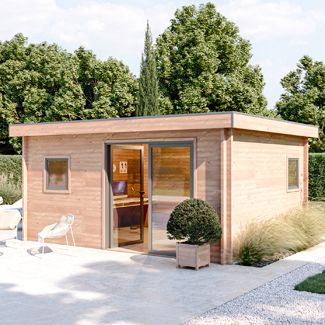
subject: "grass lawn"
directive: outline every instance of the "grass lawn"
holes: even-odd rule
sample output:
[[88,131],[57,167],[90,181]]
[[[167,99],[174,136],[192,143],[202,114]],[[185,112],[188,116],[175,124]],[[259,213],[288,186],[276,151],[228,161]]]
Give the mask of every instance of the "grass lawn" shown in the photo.
[[325,269],[322,273],[308,278],[299,284],[295,286],[295,290],[301,291],[305,291],[313,293],[324,294],[325,294]]

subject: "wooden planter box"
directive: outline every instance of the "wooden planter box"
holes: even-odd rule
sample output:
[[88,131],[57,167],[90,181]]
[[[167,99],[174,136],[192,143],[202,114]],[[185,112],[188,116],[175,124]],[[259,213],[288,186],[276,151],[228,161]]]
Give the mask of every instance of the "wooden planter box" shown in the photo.
[[210,245],[206,244],[202,246],[186,244],[181,243],[177,242],[176,245],[176,267],[178,268],[182,266],[193,267],[197,270],[202,266],[210,266]]

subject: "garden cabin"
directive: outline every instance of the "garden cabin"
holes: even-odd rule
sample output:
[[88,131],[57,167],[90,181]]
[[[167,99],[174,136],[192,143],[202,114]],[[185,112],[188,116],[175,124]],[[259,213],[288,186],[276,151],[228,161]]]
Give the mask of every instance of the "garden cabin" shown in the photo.
[[171,256],[175,255],[175,242],[167,239],[166,226],[170,213],[177,204],[189,197],[200,198],[208,202],[216,209],[221,221],[223,236],[220,242],[211,246],[211,262],[231,265],[233,240],[240,230],[241,226],[252,220],[260,220],[273,217],[294,207],[308,207],[308,138],[318,137],[318,128],[314,126],[256,116],[235,112],[162,116],[10,125],[10,136],[23,138],[23,239],[36,241],[38,233],[46,226],[57,222],[62,215],[73,214],[75,218],[73,229],[77,246]]

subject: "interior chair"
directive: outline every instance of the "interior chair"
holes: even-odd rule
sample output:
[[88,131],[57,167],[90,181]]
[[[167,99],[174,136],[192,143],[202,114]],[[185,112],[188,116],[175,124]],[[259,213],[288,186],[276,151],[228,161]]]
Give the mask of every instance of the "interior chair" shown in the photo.
[[48,238],[59,238],[65,236],[67,244],[69,247],[68,243],[67,234],[69,230],[70,230],[72,237],[75,250],[76,257],[77,255],[76,247],[72,229],[72,225],[74,221],[74,216],[70,213],[66,216],[62,216],[60,220],[55,224],[50,225],[46,227],[41,231],[43,232],[38,233],[38,242],[42,244],[43,245],[42,252],[42,256],[44,253],[45,239]]
[[10,239],[16,239],[16,247],[18,250],[18,238],[17,233],[18,225],[21,219],[21,215],[19,211],[17,210],[0,210],[0,241],[6,241]]

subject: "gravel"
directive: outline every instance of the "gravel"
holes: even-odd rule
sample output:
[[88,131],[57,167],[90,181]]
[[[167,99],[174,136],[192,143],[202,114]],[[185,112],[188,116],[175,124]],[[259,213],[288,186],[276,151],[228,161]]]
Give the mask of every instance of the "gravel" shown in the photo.
[[325,256],[314,263],[307,264],[295,270],[253,290],[200,316],[195,318],[183,324],[189,325],[222,324],[222,325],[235,324],[325,324],[325,295],[298,291],[294,290],[294,286],[309,277],[322,272],[325,268]]

